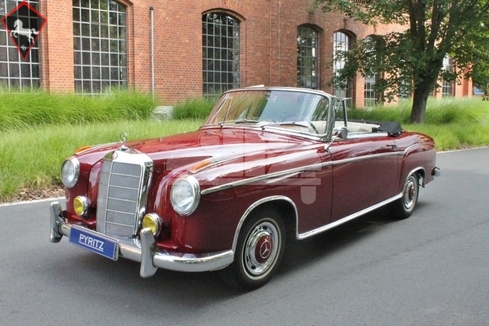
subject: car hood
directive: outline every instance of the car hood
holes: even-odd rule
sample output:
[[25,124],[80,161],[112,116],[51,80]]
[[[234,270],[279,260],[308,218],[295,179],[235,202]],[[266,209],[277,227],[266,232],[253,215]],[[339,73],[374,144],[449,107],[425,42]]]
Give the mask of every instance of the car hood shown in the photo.
[[[306,146],[311,144],[311,140],[303,137],[249,128],[216,128],[214,129],[203,129],[193,132],[158,138],[129,142],[123,145],[129,148],[147,154],[153,161],[155,166],[168,172],[180,167],[186,167],[190,169],[200,170],[212,165],[231,160],[241,159],[245,157],[249,159],[261,157],[266,154],[270,158],[285,152],[295,151],[298,146]],[[109,152],[116,150],[121,147],[122,143],[113,143],[90,148],[76,154],[80,162],[92,165],[99,161]]]

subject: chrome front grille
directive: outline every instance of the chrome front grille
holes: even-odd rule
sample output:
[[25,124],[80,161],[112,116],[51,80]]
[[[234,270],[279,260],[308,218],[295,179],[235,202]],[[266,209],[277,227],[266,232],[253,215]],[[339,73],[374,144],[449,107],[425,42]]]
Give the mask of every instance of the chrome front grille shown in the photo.
[[147,155],[137,152],[127,150],[125,151],[115,151],[106,155],[102,164],[98,193],[97,206],[97,231],[109,235],[121,237],[133,237],[137,232],[140,220],[145,212],[147,200],[147,194],[153,166],[152,161]]

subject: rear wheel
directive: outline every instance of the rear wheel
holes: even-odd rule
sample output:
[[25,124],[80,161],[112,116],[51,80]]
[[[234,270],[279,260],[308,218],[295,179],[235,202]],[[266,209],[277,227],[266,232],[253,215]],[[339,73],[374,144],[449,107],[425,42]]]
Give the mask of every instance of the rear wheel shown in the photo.
[[401,219],[408,218],[412,213],[415,207],[418,200],[419,190],[419,178],[417,173],[412,173],[414,174],[409,175],[404,185],[401,198],[393,203],[394,213],[394,217],[397,219]]
[[220,271],[221,278],[227,283],[233,286],[248,290],[252,290],[260,287],[267,283],[272,277],[276,270],[282,258],[285,245],[285,230],[284,223],[276,211],[266,209],[255,212],[244,224],[238,238],[234,262],[225,269]]

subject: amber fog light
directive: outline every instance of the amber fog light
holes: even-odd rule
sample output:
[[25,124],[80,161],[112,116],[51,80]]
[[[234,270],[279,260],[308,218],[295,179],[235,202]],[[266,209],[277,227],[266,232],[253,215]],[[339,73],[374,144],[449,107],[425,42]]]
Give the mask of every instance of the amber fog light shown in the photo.
[[149,213],[144,216],[142,220],[142,229],[149,228],[154,236],[156,236],[160,233],[162,223],[161,218],[157,215],[153,213]]
[[74,210],[77,215],[81,217],[86,216],[88,213],[88,209],[90,204],[90,200],[87,198],[83,196],[78,196],[73,200],[73,204]]

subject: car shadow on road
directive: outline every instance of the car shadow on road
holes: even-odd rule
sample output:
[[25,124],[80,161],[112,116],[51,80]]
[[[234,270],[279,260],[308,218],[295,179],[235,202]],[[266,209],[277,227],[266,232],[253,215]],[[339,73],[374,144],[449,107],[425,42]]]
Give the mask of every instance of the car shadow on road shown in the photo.
[[277,274],[287,273],[297,269],[308,268],[308,264],[312,264],[319,259],[324,258],[337,252],[344,250],[349,246],[351,246],[374,234],[377,227],[394,222],[390,213],[387,208],[380,208],[332,229],[311,237],[300,241],[288,241],[288,246],[279,270]]
[[[163,304],[178,310],[185,306],[192,310],[195,306],[201,308],[230,300],[248,293],[232,288],[223,283],[216,272],[190,273],[176,272],[164,270],[158,270],[154,276],[149,278],[140,278],[139,273],[139,263],[123,259],[114,262],[75,247],[70,247],[73,252],[64,254],[64,262],[56,267],[56,272],[52,274],[57,287],[64,283],[69,290],[75,295],[89,296],[91,300],[99,300],[102,305],[108,294],[118,299],[118,307],[125,311],[136,301],[143,303],[148,311],[158,311]],[[273,283],[287,282],[293,275],[309,268],[317,262],[326,259],[332,255],[338,253],[376,233],[378,229],[393,221],[386,209],[381,208],[373,212],[311,238],[296,242],[287,250],[285,254],[276,276],[271,283],[258,290],[262,292],[270,291],[271,296],[275,290]]]

